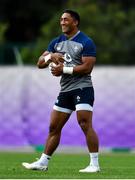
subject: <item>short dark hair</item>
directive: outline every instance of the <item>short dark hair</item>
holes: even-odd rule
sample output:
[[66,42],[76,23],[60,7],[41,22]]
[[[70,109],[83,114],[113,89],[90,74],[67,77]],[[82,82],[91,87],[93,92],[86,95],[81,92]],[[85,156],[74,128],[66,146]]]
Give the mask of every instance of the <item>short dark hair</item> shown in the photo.
[[79,26],[80,22],[80,15],[75,11],[68,9],[66,9],[62,12],[65,13],[69,13],[71,16],[72,17],[76,20],[78,21],[78,25],[76,26]]

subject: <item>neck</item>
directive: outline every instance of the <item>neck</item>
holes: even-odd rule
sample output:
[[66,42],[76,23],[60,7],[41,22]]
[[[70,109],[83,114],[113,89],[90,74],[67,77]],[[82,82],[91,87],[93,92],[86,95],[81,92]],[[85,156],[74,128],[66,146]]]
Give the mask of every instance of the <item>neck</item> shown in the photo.
[[68,38],[72,38],[78,31],[78,28],[74,29],[74,30],[70,32],[64,33],[66,37],[67,36]]

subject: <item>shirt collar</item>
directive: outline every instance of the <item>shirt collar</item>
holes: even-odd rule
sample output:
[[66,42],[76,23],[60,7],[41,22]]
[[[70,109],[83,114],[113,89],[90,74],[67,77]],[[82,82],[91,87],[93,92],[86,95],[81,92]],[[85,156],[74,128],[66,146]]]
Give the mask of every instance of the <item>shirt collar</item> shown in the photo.
[[63,35],[67,38],[65,39],[71,40],[75,38],[80,32],[80,30],[78,30],[76,34],[68,39],[65,35]]

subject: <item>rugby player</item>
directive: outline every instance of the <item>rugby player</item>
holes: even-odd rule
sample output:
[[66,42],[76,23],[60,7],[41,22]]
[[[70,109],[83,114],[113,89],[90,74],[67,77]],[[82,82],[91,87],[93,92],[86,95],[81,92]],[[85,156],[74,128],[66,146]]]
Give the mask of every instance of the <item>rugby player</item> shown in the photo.
[[72,10],[66,9],[62,14],[60,19],[60,23],[62,31],[62,34],[58,37],[52,40],[49,45],[47,50],[41,55],[38,61],[37,66],[40,68],[46,68],[49,64],[51,72],[54,76],[61,76],[61,82],[60,80],[61,89],[53,108],[51,116],[49,131],[48,137],[46,142],[44,151],[41,156],[40,159],[35,162],[31,163],[21,163],[26,169],[41,170],[48,171],[48,166],[49,160],[59,144],[61,136],[61,131],[63,127],[68,120],[72,112],[72,111],[76,111],[76,116],[79,124],[86,138],[86,143],[88,147],[90,159],[89,165],[85,168],[78,171],[80,172],[85,173],[92,173],[100,171],[98,159],[98,155],[99,147],[98,137],[92,125],[92,118],[94,98],[94,91],[92,82],[91,77],[91,73],[93,69],[96,59],[96,47],[92,39],[85,34],[79,30],[80,18],[79,14]]

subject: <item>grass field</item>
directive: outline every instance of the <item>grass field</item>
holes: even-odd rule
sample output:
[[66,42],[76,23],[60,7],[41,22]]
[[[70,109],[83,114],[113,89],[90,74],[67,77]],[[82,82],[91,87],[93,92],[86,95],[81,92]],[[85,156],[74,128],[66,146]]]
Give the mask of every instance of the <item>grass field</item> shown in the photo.
[[135,154],[126,153],[120,154],[121,153],[100,154],[100,158],[101,172],[92,174],[79,173],[78,170],[85,167],[88,163],[88,155],[80,154],[55,154],[52,158],[49,165],[49,170],[48,172],[38,171],[27,170],[22,167],[21,164],[24,161],[31,162],[35,160],[35,158],[40,156],[39,154],[35,153],[2,153],[1,151],[0,156],[0,178],[3,179],[57,179],[132,179],[130,178],[135,179]]

